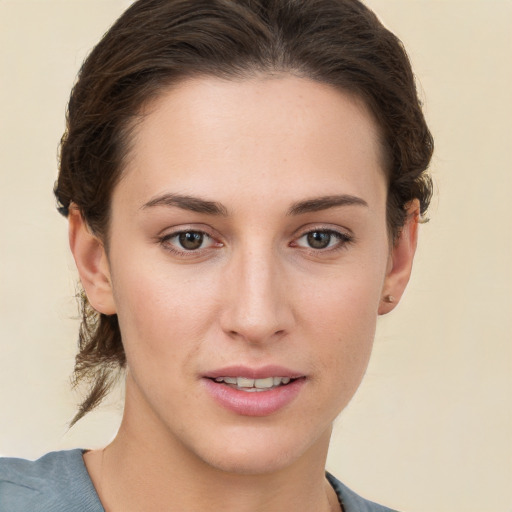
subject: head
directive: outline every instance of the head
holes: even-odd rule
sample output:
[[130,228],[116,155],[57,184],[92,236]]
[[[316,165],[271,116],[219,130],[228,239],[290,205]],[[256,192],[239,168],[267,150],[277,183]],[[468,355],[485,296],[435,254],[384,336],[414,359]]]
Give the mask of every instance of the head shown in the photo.
[[[384,229],[390,253],[398,242],[410,215],[424,215],[431,197],[431,182],[425,172],[432,154],[433,142],[423,116],[408,58],[399,40],[382,26],[374,14],[358,1],[351,0],[141,0],[134,3],[109,30],[84,63],[69,102],[66,132],[62,138],[60,174],[55,189],[60,212],[67,216],[78,215],[92,235],[101,243],[108,266],[115,226],[114,197],[122,188],[146,130],[156,129],[154,114],[161,108],[179,110],[179,104],[172,104],[173,93],[187,104],[187,90],[219,102],[244,88],[253,102],[260,90],[270,98],[286,98],[289,92],[297,98],[317,91],[325,103],[336,92],[364,117],[374,136],[385,193]],[[75,374],[77,382],[87,379],[91,387],[74,420],[78,420],[100,402],[127,361],[116,307],[108,303],[94,309],[84,292],[80,297],[83,315]],[[377,312],[386,313],[392,306],[380,305]],[[290,113],[300,106],[289,102]],[[283,187],[285,183],[276,179],[276,186]],[[306,85],[300,90],[295,88],[299,82]],[[278,83],[284,84],[285,93]]]

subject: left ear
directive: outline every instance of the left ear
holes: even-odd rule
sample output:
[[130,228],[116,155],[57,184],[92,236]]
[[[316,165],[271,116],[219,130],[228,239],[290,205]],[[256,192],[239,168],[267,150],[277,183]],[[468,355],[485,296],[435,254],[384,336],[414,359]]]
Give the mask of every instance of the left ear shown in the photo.
[[412,268],[413,260],[417,245],[418,231],[418,225],[420,217],[420,204],[418,199],[414,199],[407,207],[407,214],[406,221],[401,231],[390,252],[386,274],[383,286],[381,301],[378,310],[379,315],[385,314],[393,310],[398,303],[408,283]]

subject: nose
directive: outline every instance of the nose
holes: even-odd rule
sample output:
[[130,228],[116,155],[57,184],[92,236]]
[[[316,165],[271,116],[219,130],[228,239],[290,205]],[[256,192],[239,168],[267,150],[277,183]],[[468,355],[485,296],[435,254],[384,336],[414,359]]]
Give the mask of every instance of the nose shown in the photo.
[[295,320],[291,304],[291,298],[288,293],[286,273],[278,258],[271,248],[260,248],[256,250],[248,250],[241,254],[234,256],[229,269],[224,275],[227,282],[220,321],[223,330],[230,338],[239,339],[252,344],[262,344],[282,338],[291,331]]

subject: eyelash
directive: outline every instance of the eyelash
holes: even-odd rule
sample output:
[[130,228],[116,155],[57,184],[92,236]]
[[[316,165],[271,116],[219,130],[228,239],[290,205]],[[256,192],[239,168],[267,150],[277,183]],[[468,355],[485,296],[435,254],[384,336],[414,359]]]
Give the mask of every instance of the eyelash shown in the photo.
[[187,230],[182,230],[171,233],[159,238],[159,243],[163,246],[165,250],[182,257],[194,257],[206,250],[207,248],[192,249],[188,250],[184,248],[183,249],[179,249],[170,242],[174,239],[177,239],[180,235],[193,234],[200,235],[204,238],[209,239],[213,242],[212,247],[218,248],[224,245],[220,242],[216,242],[214,238],[208,233],[202,230],[196,229],[185,229]]
[[[174,232],[161,237],[158,240],[165,250],[182,257],[193,257],[198,255],[211,248],[219,248],[225,245],[220,242],[216,242],[214,238],[208,233],[202,230],[187,229]],[[299,247],[313,254],[328,253],[335,252],[347,248],[348,245],[354,242],[354,236],[332,229],[318,228],[316,229],[311,229],[303,233],[289,244],[290,247]],[[199,235],[205,238],[209,239],[213,242],[211,247],[194,249],[179,249],[171,243],[171,240],[176,239],[182,235],[190,234]],[[320,248],[308,247],[299,245],[297,241],[313,234],[322,234],[337,239],[337,243],[331,247]],[[329,244],[333,241],[329,239]]]
[[[301,247],[313,254],[336,252],[343,249],[346,249],[348,245],[354,242],[354,236],[346,233],[331,229],[321,228],[317,228],[315,229],[310,229],[292,242],[292,247]],[[337,241],[332,247],[318,248],[301,246],[296,242],[313,234],[318,234],[327,235],[332,238],[329,238],[329,245],[334,237]]]

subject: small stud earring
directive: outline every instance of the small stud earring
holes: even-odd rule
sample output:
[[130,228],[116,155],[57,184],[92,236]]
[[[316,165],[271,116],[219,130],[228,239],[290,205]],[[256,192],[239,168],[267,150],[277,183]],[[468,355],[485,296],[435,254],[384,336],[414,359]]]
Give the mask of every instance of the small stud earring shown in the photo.
[[395,302],[395,297],[391,295],[386,295],[383,300],[387,303],[391,303],[390,304]]

